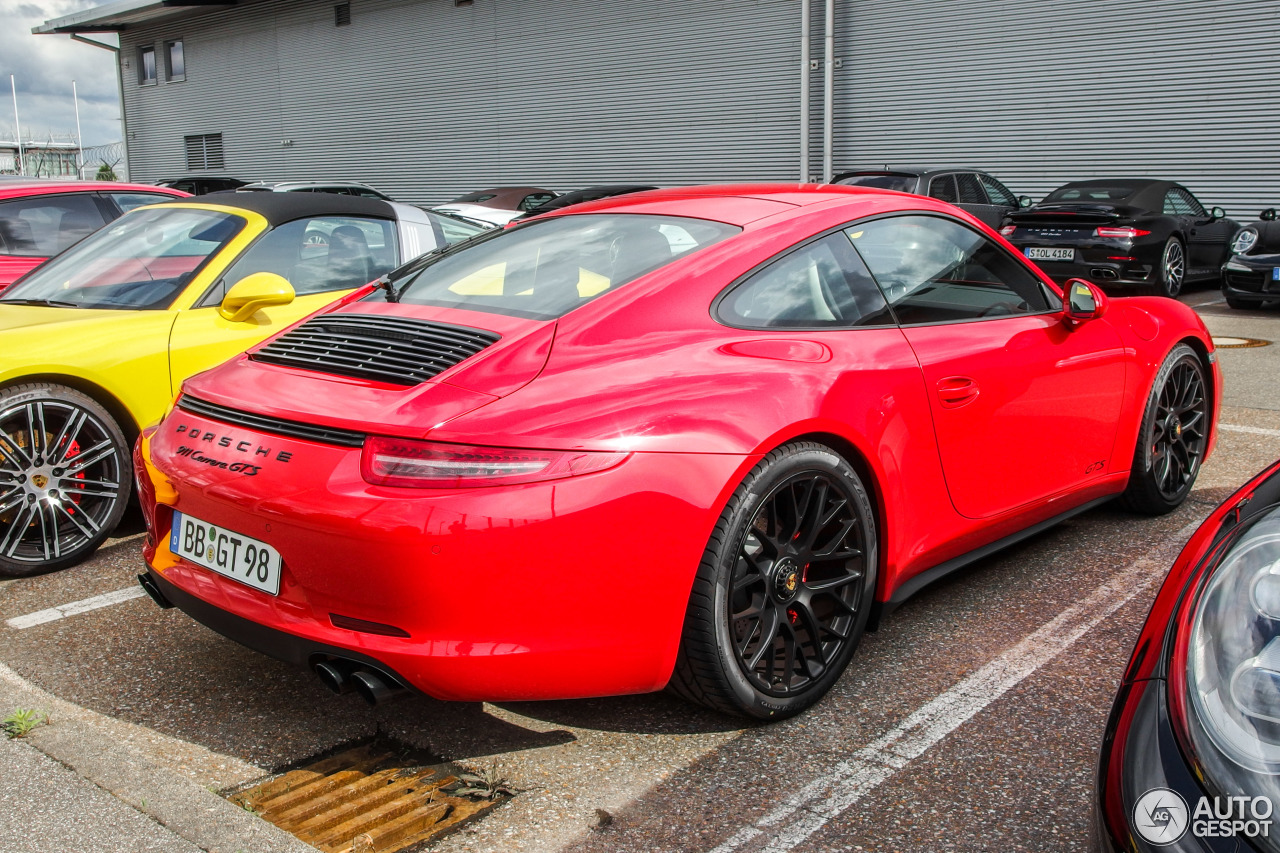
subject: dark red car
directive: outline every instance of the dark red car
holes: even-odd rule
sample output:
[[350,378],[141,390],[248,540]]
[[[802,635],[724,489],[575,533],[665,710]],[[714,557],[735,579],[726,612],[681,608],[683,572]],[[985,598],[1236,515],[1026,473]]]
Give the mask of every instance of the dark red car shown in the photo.
[[0,182],[0,290],[46,260],[134,207],[185,197],[188,193],[164,187],[126,183],[29,179],[14,179]]
[[316,670],[335,690],[359,689],[371,702],[402,686],[455,700],[560,698],[672,689],[712,708],[767,719],[793,715],[817,700],[845,669],[864,630],[927,582],[1113,497],[1139,512],[1165,513],[1183,502],[1213,442],[1221,379],[1209,335],[1194,311],[1172,300],[1133,298],[1110,304],[1094,285],[1074,280],[1064,292],[987,227],[953,206],[927,198],[850,187],[771,185],[660,190],[582,204],[427,255],[229,363],[188,381],[173,411],[140,442],[138,472],[149,529],[147,591],[251,647]]

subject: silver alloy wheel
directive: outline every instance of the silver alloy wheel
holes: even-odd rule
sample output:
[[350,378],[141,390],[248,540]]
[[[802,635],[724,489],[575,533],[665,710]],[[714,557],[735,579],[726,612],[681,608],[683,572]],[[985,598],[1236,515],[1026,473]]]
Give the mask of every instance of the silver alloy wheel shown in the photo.
[[1173,297],[1179,296],[1185,273],[1185,254],[1181,242],[1175,237],[1171,237],[1167,243],[1163,254],[1161,270],[1165,296]]
[[54,396],[23,394],[0,401],[0,499],[0,574],[19,574],[65,566],[83,559],[102,541],[118,521],[129,493],[123,441],[118,430],[90,400],[69,389],[62,389],[65,393]]

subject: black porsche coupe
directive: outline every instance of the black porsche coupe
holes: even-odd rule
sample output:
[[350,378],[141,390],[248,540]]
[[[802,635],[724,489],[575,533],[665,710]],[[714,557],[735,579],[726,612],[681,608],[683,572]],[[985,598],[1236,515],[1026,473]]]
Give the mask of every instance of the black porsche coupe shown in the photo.
[[1251,223],[1237,233],[1230,247],[1230,256],[1222,268],[1222,291],[1228,305],[1233,308],[1259,307],[1266,302],[1280,301],[1280,222],[1275,208],[1269,208],[1261,212],[1259,220]]
[[1091,280],[1108,289],[1176,297],[1187,282],[1217,280],[1239,226],[1218,207],[1207,210],[1188,189],[1175,182],[1149,179],[1100,179],[1068,183],[1050,193],[1040,203],[1007,215],[999,232],[1059,283],[1075,277]]

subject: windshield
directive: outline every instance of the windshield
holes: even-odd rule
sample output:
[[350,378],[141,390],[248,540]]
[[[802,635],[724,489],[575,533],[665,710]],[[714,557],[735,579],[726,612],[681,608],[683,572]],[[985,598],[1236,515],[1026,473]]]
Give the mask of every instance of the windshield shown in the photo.
[[[541,319],[554,319],[593,299],[674,260],[740,231],[737,226],[697,219],[654,215],[596,214],[559,217],[479,236],[453,250],[430,256],[423,266],[414,265],[395,284],[401,302],[484,311]],[[384,292],[380,290],[366,298],[381,299]]]
[[151,207],[132,211],[41,266],[2,294],[0,303],[54,304],[72,307],[146,310],[165,309],[212,256],[245,227],[246,219],[225,213],[179,207]]
[[1123,200],[1134,194],[1136,190],[1133,186],[1119,185],[1067,185],[1050,193],[1043,201],[1047,202],[1068,201],[1095,201],[1106,202]]
[[853,185],[909,193],[914,193],[916,189],[917,178],[915,176],[899,175],[871,174],[873,175],[856,175],[841,179],[836,183],[844,185]]

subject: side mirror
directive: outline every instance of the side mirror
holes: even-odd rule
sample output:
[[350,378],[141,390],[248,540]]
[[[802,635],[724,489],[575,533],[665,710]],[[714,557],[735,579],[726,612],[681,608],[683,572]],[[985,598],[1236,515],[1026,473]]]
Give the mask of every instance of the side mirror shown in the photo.
[[1259,218],[1264,221],[1274,221],[1277,216],[1277,212],[1275,208],[1267,208],[1260,212]]
[[1033,199],[1029,196],[1023,195],[1018,197],[1018,204],[1019,208],[1030,208],[1034,203]]
[[220,315],[233,322],[242,322],[247,320],[262,308],[291,303],[295,297],[295,292],[291,284],[280,275],[268,272],[259,272],[247,276],[236,283],[225,295],[219,309]]
[[1100,318],[1106,311],[1108,298],[1096,285],[1083,279],[1073,278],[1066,282],[1064,294],[1064,322],[1073,328],[1089,320]]
[[1210,209],[1211,218],[1214,220],[1222,219],[1226,217],[1226,212],[1222,207],[1216,206]]

